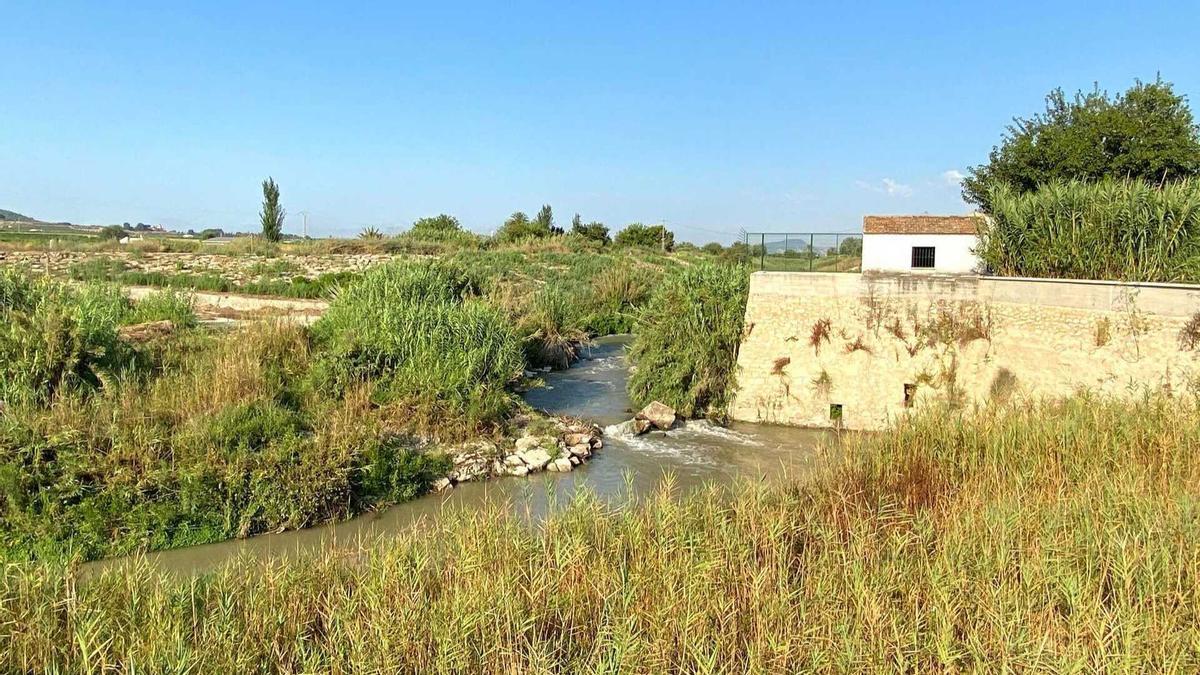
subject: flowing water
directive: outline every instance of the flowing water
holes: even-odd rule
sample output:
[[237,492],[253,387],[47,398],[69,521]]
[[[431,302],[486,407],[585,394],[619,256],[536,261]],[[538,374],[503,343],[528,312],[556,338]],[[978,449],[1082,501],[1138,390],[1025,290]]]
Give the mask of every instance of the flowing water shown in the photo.
[[[833,447],[837,438],[829,432],[737,423],[726,428],[695,420],[668,432],[652,432],[637,438],[619,434],[617,425],[633,416],[625,391],[628,369],[624,354],[629,337],[615,336],[596,340],[572,369],[545,375],[546,386],[526,393],[529,404],[552,413],[570,415],[605,426],[604,446],[586,464],[569,473],[544,472],[521,478],[508,477],[466,484],[341,523],[147,554],[147,558],[158,568],[187,574],[207,570],[238,556],[264,557],[304,553],[331,546],[351,546],[375,536],[403,535],[420,520],[437,518],[446,509],[474,508],[497,503],[536,520],[546,514],[553,503],[565,504],[577,490],[586,489],[603,498],[621,498],[648,493],[658,487],[668,473],[682,492],[711,482],[726,483],[740,477],[768,480],[800,477],[812,470],[823,456],[822,448]],[[85,567],[90,574],[120,563],[120,559],[93,562]]]

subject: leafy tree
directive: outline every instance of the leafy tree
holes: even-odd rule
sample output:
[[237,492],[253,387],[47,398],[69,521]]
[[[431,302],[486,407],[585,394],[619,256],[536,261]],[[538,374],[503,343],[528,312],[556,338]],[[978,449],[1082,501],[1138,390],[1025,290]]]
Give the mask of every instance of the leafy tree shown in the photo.
[[512,241],[528,237],[534,237],[539,238],[548,236],[552,233],[544,224],[534,220],[530,220],[524,212],[517,211],[510,216],[496,233],[495,238],[500,241]]
[[415,221],[408,232],[412,237],[425,240],[440,240],[453,237],[463,232],[460,222],[454,217],[446,214],[440,214],[436,216],[421,218]]
[[674,234],[662,225],[646,225],[639,223],[634,223],[617,233],[614,242],[620,246],[637,246],[651,248],[660,248],[665,251],[671,251],[674,247]]
[[723,254],[724,248],[719,242],[710,242],[701,247],[701,250],[706,253],[712,255],[718,255]]
[[572,233],[573,233],[587,240],[598,242],[602,245],[608,244],[611,240],[608,228],[601,223],[597,222],[583,223],[579,214],[577,213],[572,220]]
[[262,209],[260,213],[260,220],[264,239],[271,242],[281,241],[283,224],[286,213],[279,203],[280,191],[274,179],[270,177],[262,182],[263,198]]
[[547,204],[542,206],[538,213],[535,217],[533,222],[540,228],[543,228],[547,231],[552,231],[554,224],[554,220],[552,207]]
[[120,239],[124,234],[124,230],[121,226],[115,225],[109,225],[111,226],[106,226],[100,229],[99,234],[99,238],[106,240],[113,240]]
[[859,237],[850,237],[845,239],[841,240],[837,253],[846,256],[862,256],[862,239]]
[[1108,177],[1141,179],[1161,184],[1200,173],[1200,133],[1184,96],[1175,94],[1171,84],[1160,79],[1148,84],[1139,81],[1125,93],[1112,98],[1097,88],[1089,93],[1078,92],[1070,101],[1060,88],[1046,97],[1046,111],[1031,118],[1016,118],[1008,128],[1000,146],[992,148],[988,163],[973,167],[962,183],[964,199],[990,212],[989,191],[994,184],[1006,183],[1019,194],[1030,192],[1047,183],[1074,179],[1092,181]]

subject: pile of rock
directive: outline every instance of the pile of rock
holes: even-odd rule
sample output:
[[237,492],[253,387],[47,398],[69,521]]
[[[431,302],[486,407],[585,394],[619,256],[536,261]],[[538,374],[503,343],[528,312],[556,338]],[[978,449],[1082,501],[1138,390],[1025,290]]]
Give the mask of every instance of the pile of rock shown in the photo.
[[440,490],[459,483],[496,476],[523,476],[541,471],[568,472],[588,461],[603,445],[601,429],[594,425],[562,423],[556,433],[546,434],[527,433],[516,440],[512,449],[501,449],[487,442],[480,442],[453,453],[454,470],[445,478],[434,484],[435,489]]

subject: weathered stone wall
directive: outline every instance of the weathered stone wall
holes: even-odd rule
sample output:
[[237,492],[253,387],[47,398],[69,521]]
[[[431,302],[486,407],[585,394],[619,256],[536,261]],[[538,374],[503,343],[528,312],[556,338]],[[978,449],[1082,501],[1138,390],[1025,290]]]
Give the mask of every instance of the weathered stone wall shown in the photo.
[[1200,286],[926,275],[817,274],[760,272],[752,276],[738,374],[739,389],[731,412],[734,419],[806,426],[830,426],[832,405],[841,404],[841,425],[851,429],[879,429],[914,409],[942,400],[968,406],[1013,396],[1060,397],[1081,389],[1127,397],[1162,387],[1181,392],[1195,386],[1200,365],[1200,342],[1189,348],[1185,327],[1200,308]]

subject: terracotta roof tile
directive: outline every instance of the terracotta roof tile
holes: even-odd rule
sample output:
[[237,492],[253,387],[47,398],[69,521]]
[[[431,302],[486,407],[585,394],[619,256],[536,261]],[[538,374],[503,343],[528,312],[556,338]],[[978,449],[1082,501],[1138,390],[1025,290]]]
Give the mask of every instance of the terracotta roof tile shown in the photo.
[[976,216],[935,216],[922,215],[918,216],[863,216],[863,234],[976,234],[980,218]]

